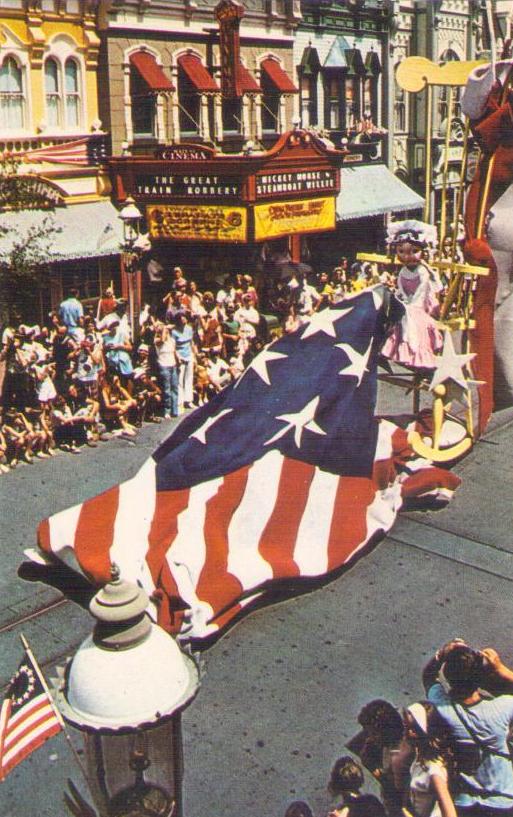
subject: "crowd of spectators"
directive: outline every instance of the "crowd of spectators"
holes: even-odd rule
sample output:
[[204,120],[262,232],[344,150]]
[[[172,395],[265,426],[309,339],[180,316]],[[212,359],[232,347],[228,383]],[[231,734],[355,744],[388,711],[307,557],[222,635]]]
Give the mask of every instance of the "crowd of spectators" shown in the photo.
[[202,404],[241,375],[253,357],[272,336],[293,331],[317,311],[376,281],[371,269],[358,266],[348,270],[346,259],[331,273],[305,274],[300,265],[290,265],[288,272],[271,278],[265,292],[258,291],[250,274],[229,274],[216,289],[200,291],[179,266],[174,268],[168,290],[152,307],[146,304],[138,317],[137,336],[133,339],[125,300],[116,297],[112,288],[108,288],[93,309],[82,305],[77,290],[71,289],[55,312],[50,314],[46,325],[29,325],[17,321],[3,329],[0,357],[4,370],[0,419],[0,473],[6,473],[20,462],[32,463],[35,458],[47,458],[60,451],[79,453],[82,445],[94,446],[113,435],[133,437],[144,422],[160,422],[180,415],[183,411]]
[[[353,755],[340,758],[334,765],[328,787],[336,802],[327,817],[470,817],[513,817],[513,773],[511,747],[513,720],[513,671],[506,666],[494,649],[477,650],[457,637],[439,649],[423,671],[424,699],[401,710],[384,699],[373,700],[364,706],[357,717],[361,731],[346,744]],[[306,801],[296,801],[287,808],[286,817],[314,817]],[[379,786],[380,797],[359,793],[364,783],[364,768],[370,773]]]

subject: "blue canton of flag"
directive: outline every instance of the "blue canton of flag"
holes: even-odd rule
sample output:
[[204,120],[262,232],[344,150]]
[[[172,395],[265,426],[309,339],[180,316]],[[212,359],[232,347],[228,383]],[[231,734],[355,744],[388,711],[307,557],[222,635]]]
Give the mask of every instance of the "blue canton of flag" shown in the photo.
[[239,379],[183,421],[178,428],[153,454],[157,464],[157,490],[181,489],[226,474],[257,460],[273,449],[288,457],[301,460],[340,475],[369,476],[372,471],[379,423],[374,416],[377,391],[377,359],[386,319],[383,287],[378,286],[342,301],[313,315],[305,325],[269,345],[257,356]]

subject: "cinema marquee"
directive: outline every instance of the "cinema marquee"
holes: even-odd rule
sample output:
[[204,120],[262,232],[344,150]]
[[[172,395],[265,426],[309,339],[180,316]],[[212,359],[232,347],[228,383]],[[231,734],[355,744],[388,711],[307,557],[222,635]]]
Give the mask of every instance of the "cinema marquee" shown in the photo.
[[159,148],[153,156],[117,157],[110,160],[114,196],[120,206],[130,194],[144,212],[151,239],[160,242],[205,242],[250,244],[289,236],[293,256],[298,256],[300,235],[335,230],[335,202],[340,189],[340,169],[346,154],[310,131],[294,130],[283,135],[270,151],[239,155],[218,153],[215,149],[206,146],[179,144]]

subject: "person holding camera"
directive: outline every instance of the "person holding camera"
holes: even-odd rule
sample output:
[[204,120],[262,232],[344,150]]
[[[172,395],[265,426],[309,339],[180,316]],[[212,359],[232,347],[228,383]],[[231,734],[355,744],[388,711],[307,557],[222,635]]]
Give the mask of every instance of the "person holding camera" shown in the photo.
[[171,334],[170,327],[161,322],[157,322],[155,331],[154,344],[159,372],[159,377],[163,395],[164,419],[178,416],[179,410],[179,387],[178,360],[175,341]]
[[[510,728],[513,724],[513,695],[502,692],[513,688],[513,672],[503,663],[495,650],[489,648],[478,652],[459,638],[442,647],[424,671],[424,680],[427,690],[428,699],[435,707],[448,728],[454,743],[454,752],[457,772],[454,798],[457,814],[463,817],[513,817],[513,768],[507,741]],[[486,696],[486,690],[500,691],[494,697]]]

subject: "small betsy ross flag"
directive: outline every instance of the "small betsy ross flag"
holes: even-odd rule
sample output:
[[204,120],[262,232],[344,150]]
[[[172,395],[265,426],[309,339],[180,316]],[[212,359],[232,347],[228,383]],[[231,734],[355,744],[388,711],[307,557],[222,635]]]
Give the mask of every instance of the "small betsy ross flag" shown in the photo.
[[24,657],[9,684],[0,713],[0,781],[4,780],[13,769],[48,739],[63,729],[62,719],[54,705],[41,672],[30,650],[26,648]]

